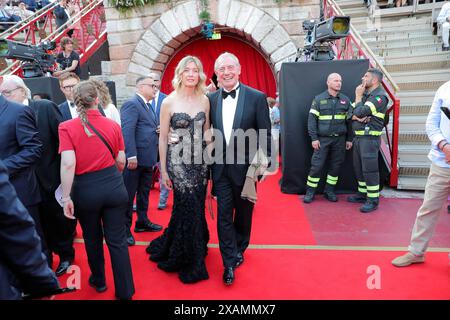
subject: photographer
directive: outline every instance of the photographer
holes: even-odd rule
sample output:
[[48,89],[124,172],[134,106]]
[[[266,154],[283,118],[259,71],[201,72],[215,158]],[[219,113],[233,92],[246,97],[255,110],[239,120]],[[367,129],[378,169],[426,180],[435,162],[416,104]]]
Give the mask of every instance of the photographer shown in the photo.
[[56,61],[61,69],[54,72],[52,76],[58,77],[65,73],[73,72],[79,76],[81,72],[80,65],[80,58],[77,52],[74,51],[73,46],[73,40],[68,37],[63,37],[60,43],[62,50],[57,56]]

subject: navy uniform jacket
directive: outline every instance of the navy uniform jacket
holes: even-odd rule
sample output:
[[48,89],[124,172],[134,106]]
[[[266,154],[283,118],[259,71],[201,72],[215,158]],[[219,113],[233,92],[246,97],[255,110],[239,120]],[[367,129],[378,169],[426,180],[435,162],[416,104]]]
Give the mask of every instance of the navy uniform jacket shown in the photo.
[[42,152],[42,144],[39,138],[34,111],[31,107],[11,102],[0,96],[0,158],[8,170],[10,181],[15,188],[21,202],[26,206],[30,206],[38,204],[41,200],[38,183],[35,173],[35,165],[40,159]]
[[124,103],[120,111],[123,137],[124,137],[126,158],[137,156],[138,165],[145,167],[152,167],[157,163],[158,147],[159,138],[156,130],[159,123],[156,113],[151,107],[149,109],[138,95],[136,95]]
[[59,285],[55,275],[49,267],[41,248],[41,241],[36,231],[34,221],[18,198],[14,188],[8,180],[8,175],[7,170],[0,159],[0,300],[7,300],[20,299],[22,292],[26,293],[35,294],[52,290],[57,289]]

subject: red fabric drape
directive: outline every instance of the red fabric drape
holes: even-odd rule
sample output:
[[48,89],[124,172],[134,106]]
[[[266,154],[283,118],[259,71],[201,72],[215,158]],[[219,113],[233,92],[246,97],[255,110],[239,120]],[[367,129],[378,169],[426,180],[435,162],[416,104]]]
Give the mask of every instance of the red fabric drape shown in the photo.
[[274,76],[269,65],[258,51],[244,42],[234,38],[224,36],[221,40],[211,40],[201,39],[194,41],[175,54],[168,64],[165,70],[162,78],[161,91],[165,93],[169,93],[173,91],[171,83],[176,66],[181,59],[187,55],[193,55],[197,57],[201,60],[208,79],[206,84],[209,84],[209,79],[213,76],[215,59],[222,53],[226,51],[235,54],[238,58],[241,64],[242,68],[240,79],[242,83],[246,84],[263,92],[268,96],[275,97],[276,91],[276,84]]

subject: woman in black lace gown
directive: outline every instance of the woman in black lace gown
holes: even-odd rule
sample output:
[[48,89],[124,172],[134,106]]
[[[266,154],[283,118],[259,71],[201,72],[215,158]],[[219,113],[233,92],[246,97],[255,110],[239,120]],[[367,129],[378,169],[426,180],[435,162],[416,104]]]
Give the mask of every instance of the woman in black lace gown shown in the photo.
[[[159,148],[161,164],[161,179],[167,188],[174,190],[174,202],[172,214],[169,224],[161,236],[153,240],[149,246],[150,260],[157,262],[160,269],[169,272],[178,272],[180,280],[185,283],[192,283],[209,278],[205,263],[209,235],[205,215],[205,203],[208,168],[202,156],[206,145],[205,138],[208,134],[209,125],[209,101],[204,94],[206,77],[203,72],[202,64],[197,57],[187,56],[181,60],[175,71],[175,76],[172,83],[175,90],[163,101],[161,109],[160,134]],[[177,143],[168,145],[168,137],[170,127],[180,139]]]

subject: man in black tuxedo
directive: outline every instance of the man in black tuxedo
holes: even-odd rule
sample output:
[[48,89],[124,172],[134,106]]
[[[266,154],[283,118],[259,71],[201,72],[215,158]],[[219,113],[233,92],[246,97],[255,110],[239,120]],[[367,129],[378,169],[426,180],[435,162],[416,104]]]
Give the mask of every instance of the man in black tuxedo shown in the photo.
[[80,78],[74,73],[65,73],[59,77],[60,88],[62,92],[66,98],[66,101],[62,103],[58,106],[61,112],[63,121],[71,120],[72,119],[78,117],[74,101],[73,92],[73,88],[80,82]]
[[[216,61],[214,67],[221,89],[209,94],[210,106],[210,119],[215,131],[214,136],[215,163],[211,166],[214,188],[218,203],[218,228],[219,244],[224,266],[223,282],[227,285],[231,285],[235,278],[234,269],[244,262],[244,252],[249,244],[254,203],[240,198],[249,166],[259,146],[270,158],[271,134],[271,123],[265,94],[239,82],[241,67],[238,59],[235,55],[226,52],[220,55]],[[245,135],[253,137],[248,140],[259,141],[256,146],[249,143],[239,146],[239,141],[245,141]]]
[[33,221],[24,206],[19,200],[15,191],[8,178],[8,172],[2,161],[0,160],[0,246],[0,300],[18,300],[22,298],[22,293],[36,295],[46,292],[51,292],[59,288],[59,284],[57,279],[48,265],[44,255],[42,255],[41,242],[36,232],[35,225]]
[[35,173],[35,163],[39,161],[42,154],[42,144],[39,138],[34,111],[28,106],[10,101],[6,99],[17,92],[21,88],[9,88],[3,85],[3,77],[0,77],[0,158],[8,170],[10,183],[15,187],[18,197],[30,214],[35,222],[38,234],[41,238],[43,251],[50,259],[50,254],[45,243],[39,216],[39,212],[38,208],[41,201],[41,197],[38,182]]
[[122,105],[121,112],[121,121],[122,129],[125,145],[125,151],[127,158],[127,165],[123,173],[124,181],[129,197],[129,207],[127,221],[127,242],[130,246],[135,244],[135,240],[131,232],[133,204],[136,193],[137,213],[137,219],[134,230],[135,232],[158,231],[162,230],[162,226],[152,223],[149,219],[147,214],[148,208],[148,202],[152,179],[153,166],[157,164],[158,146],[159,139],[157,130],[159,122],[157,118],[156,110],[152,107],[151,102],[155,95],[157,88],[154,79],[150,76],[138,78],[136,82],[136,94]]
[[64,274],[72,263],[74,259],[73,237],[71,227],[71,221],[64,216],[63,210],[55,198],[55,191],[61,183],[60,178],[60,156],[58,152],[59,143],[58,130],[59,123],[62,122],[62,116],[58,107],[55,103],[44,99],[37,101],[30,100],[31,92],[22,79],[14,75],[6,75],[4,79],[2,87],[8,89],[16,88],[8,98],[8,100],[30,106],[35,113],[39,135],[43,146],[42,156],[36,166],[36,173],[42,198],[42,201],[39,206],[39,210],[42,227],[49,250],[55,253],[60,257],[60,261],[56,271],[56,275],[60,276]]

